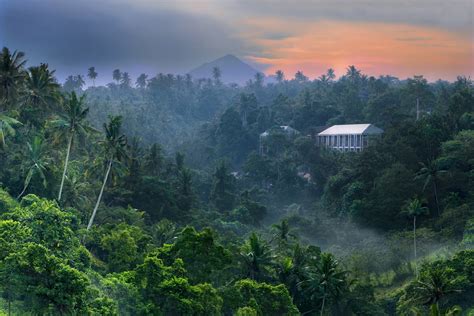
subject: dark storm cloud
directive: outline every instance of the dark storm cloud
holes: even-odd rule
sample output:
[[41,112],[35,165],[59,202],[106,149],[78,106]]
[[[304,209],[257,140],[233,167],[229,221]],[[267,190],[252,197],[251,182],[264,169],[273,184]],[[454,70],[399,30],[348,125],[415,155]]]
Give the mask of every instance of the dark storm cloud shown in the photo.
[[115,67],[133,72],[147,70],[147,72],[183,72],[207,60],[231,52],[239,55],[244,47],[243,43],[231,36],[231,31],[225,23],[209,16],[197,15],[166,8],[136,5],[132,2],[126,3],[118,1],[93,1],[25,0],[19,1],[0,0],[0,44],[26,52],[30,63],[48,62],[58,69],[60,77],[72,73],[85,71],[86,67],[93,66],[108,71]]

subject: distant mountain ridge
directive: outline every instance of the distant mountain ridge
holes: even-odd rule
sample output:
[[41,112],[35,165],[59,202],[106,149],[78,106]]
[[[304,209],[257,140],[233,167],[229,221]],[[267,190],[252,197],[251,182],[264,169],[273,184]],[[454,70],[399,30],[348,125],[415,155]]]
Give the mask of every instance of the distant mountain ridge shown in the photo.
[[232,54],[228,54],[213,61],[204,64],[198,67],[193,69],[189,72],[195,79],[206,78],[213,78],[212,71],[214,67],[218,67],[221,71],[221,78],[222,82],[227,83],[236,83],[240,85],[245,84],[248,80],[253,78],[255,74],[262,71],[257,70],[241,60]]

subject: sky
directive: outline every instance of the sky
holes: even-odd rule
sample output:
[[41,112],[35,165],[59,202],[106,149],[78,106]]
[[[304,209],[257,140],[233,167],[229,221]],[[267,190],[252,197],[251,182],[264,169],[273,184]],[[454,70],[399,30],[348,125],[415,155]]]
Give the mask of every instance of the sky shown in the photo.
[[393,75],[403,79],[421,74],[432,81],[439,79],[453,80],[459,75],[474,76],[474,0],[271,0],[100,0],[0,0],[0,45],[26,52],[30,65],[46,62],[54,68],[60,80],[71,74],[86,74],[88,66],[96,66],[101,83],[110,82],[112,69],[119,68],[136,76],[142,72],[152,75],[159,73],[185,73],[199,65],[232,53],[268,75],[281,68],[290,79],[299,69],[311,78],[318,77],[329,68],[334,68],[338,76],[343,75],[347,66],[354,65],[368,75]]

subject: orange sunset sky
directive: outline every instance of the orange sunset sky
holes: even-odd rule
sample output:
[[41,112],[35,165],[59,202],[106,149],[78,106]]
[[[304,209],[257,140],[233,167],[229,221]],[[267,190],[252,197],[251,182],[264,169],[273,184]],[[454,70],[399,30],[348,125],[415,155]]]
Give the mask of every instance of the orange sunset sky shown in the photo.
[[107,0],[99,1],[87,0],[73,1],[51,0],[0,0],[0,44],[27,52],[30,62],[47,61],[58,70],[57,74],[61,77],[94,65],[101,71],[109,72],[116,67],[127,69],[131,74],[143,72],[152,73],[162,72],[185,73],[196,66],[227,54],[234,54],[269,75],[281,68],[289,79],[298,69],[311,78],[316,78],[332,66],[339,77],[348,65],[355,65],[365,73],[374,76],[390,74],[403,79],[421,74],[431,80],[443,79],[453,80],[459,75],[474,77],[474,21],[473,14],[474,0],[230,0]]

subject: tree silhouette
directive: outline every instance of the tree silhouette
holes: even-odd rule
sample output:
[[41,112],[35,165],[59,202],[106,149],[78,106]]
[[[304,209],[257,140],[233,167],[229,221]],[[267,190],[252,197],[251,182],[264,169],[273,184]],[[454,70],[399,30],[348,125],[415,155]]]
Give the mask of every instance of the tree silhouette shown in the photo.
[[113,163],[119,163],[127,156],[125,151],[127,143],[126,137],[121,133],[122,117],[118,116],[114,116],[110,118],[108,123],[104,123],[105,139],[101,142],[103,149],[104,153],[104,157],[106,161],[107,165],[105,175],[97,201],[87,226],[87,231],[91,228],[101,201],[103,192],[109,176]]
[[98,74],[95,69],[95,67],[90,67],[88,70],[88,77],[93,81],[93,85],[95,88],[95,79],[97,78]]

